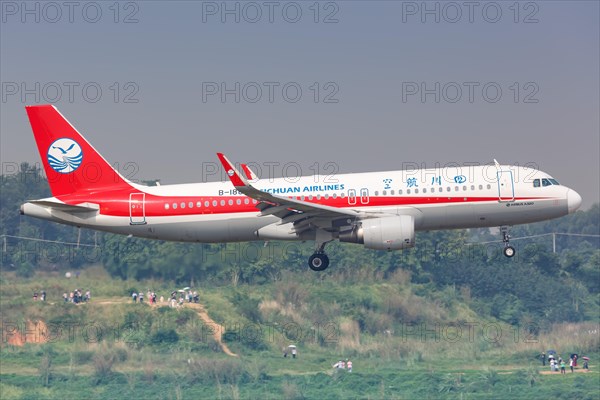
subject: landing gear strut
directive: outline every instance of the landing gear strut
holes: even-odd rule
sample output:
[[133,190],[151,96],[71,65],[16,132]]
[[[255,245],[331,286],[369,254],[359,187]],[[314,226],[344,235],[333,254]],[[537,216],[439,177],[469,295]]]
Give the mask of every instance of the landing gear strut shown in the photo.
[[509,245],[510,236],[508,232],[508,227],[504,226],[500,228],[503,235],[503,239],[504,245],[503,253],[506,257],[510,258],[514,256],[516,252],[515,248]]
[[324,249],[326,243],[321,243],[323,244],[318,245],[317,249],[314,254],[309,257],[308,263],[311,270],[316,271],[322,271],[328,268],[329,264],[329,257],[325,254]]

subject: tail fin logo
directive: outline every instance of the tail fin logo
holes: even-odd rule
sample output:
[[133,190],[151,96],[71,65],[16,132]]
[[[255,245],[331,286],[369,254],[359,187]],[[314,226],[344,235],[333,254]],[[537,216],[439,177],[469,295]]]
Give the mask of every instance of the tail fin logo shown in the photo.
[[75,171],[81,164],[83,160],[83,152],[80,145],[75,141],[69,138],[61,138],[53,142],[50,146],[47,153],[47,159],[50,166],[53,169],[57,172],[66,174]]

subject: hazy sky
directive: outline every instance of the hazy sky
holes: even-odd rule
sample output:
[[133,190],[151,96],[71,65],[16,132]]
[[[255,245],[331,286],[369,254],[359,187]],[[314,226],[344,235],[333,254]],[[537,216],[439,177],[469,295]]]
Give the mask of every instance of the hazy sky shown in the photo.
[[[1,158],[4,173],[21,161],[40,162],[23,105],[53,102],[111,163],[117,163],[122,173],[133,179],[160,178],[163,184],[215,180],[210,171],[219,163],[214,153],[222,151],[235,161],[253,162],[264,179],[272,166],[275,176],[283,175],[285,166],[299,165],[303,174],[332,172],[331,164],[340,172],[390,170],[418,164],[489,163],[496,157],[501,163],[537,166],[583,196],[585,208],[599,201],[600,143],[599,1],[470,2],[337,1],[333,2],[219,2],[168,1],[96,2],[2,2],[0,37],[1,123]],[[286,171],[295,175],[297,167]]]

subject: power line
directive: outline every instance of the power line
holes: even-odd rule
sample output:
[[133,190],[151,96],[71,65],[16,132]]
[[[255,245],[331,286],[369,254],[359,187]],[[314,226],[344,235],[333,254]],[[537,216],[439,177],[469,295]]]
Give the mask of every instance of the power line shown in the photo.
[[55,243],[67,245],[81,246],[90,247],[97,247],[97,244],[82,244],[75,242],[67,242],[55,240],[50,240],[37,238],[18,236],[12,235],[8,235],[2,234],[4,235],[0,235],[3,239],[4,244],[3,251],[6,252],[6,238],[12,238],[17,239],[34,241],[51,243]]

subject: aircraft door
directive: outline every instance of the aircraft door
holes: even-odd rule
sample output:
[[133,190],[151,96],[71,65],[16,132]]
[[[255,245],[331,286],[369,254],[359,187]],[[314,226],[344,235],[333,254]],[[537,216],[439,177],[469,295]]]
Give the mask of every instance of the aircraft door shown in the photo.
[[497,175],[499,198],[499,202],[507,202],[514,201],[514,186],[513,175],[512,171],[508,170],[501,170],[497,171]]
[[351,205],[355,205],[356,203],[356,190],[354,189],[349,189],[348,192],[348,204]]
[[131,193],[129,201],[130,221],[130,225],[141,225],[146,224],[145,215],[145,193]]

